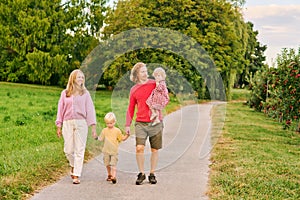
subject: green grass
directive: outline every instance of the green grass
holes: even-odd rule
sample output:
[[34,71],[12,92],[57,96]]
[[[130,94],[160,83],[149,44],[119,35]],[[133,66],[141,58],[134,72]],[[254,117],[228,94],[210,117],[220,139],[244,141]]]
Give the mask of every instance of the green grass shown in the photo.
[[217,143],[214,147],[211,158],[211,166],[209,194],[211,199],[229,200],[234,199],[276,199],[280,200],[285,199],[300,199],[300,194],[299,190],[300,186],[300,135],[294,132],[282,130],[282,126],[276,122],[260,113],[254,111],[240,102],[231,103],[227,104],[225,125],[222,134]]
[[[57,104],[62,88],[0,82],[0,97],[1,95],[0,107],[0,199],[27,199],[35,191],[58,180],[62,175],[66,175],[69,171],[68,163],[63,152],[63,139],[58,139],[56,135],[55,118],[56,120]],[[92,95],[95,105],[97,120],[97,131],[99,135],[101,130],[104,125],[103,118],[107,112],[112,111],[116,113],[118,120],[118,126],[123,129],[125,122],[125,114],[129,98],[125,97],[120,98],[112,95],[112,92],[101,90]],[[101,145],[92,139],[90,132],[89,134],[85,161],[100,153]],[[177,101],[173,99],[167,107],[168,111],[175,110],[178,105]]]
[[45,180],[53,181],[52,174],[63,173],[62,169],[66,162],[63,158],[62,149],[62,142],[56,138],[55,134],[54,121],[56,115],[57,95],[59,95],[59,90],[56,88],[49,88],[31,85],[0,83],[0,94],[1,98],[0,107],[0,158],[0,196],[4,199],[21,199],[22,195],[31,192]]
[[[260,113],[255,112],[239,101],[246,101],[245,95],[249,93],[244,90],[233,90],[233,101],[239,103],[229,103],[226,107],[226,119],[224,128],[215,127],[214,132],[223,132],[217,134],[214,148],[212,154],[209,195],[213,199],[300,199],[299,193],[300,183],[300,147],[300,138],[299,134],[282,130],[281,125]],[[57,104],[62,88],[20,84],[0,83],[0,93],[1,97],[0,108],[0,199],[26,199],[35,191],[58,180],[61,176],[66,175],[69,171],[68,163],[63,153],[63,140],[57,138],[55,124]],[[112,92],[100,90],[93,94],[98,124],[98,134],[104,125],[103,120],[105,113],[112,111],[116,113],[119,127],[123,128],[125,112],[128,101],[127,97],[114,96]],[[89,136],[86,154],[86,162],[99,152],[100,146]],[[173,98],[166,108],[168,113],[180,108],[178,101]],[[218,109],[225,109],[219,106],[214,114],[215,117],[220,113]],[[221,115],[212,119],[223,118]]]
[[249,99],[250,92],[249,90],[243,89],[233,89],[232,92],[232,101],[247,101],[248,97]]

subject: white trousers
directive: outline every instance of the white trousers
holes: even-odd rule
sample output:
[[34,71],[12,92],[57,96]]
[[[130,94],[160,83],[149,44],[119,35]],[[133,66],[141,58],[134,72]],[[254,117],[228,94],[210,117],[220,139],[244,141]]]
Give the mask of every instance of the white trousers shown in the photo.
[[68,160],[71,167],[74,167],[73,175],[76,176],[81,176],[83,166],[86,144],[88,132],[88,127],[86,121],[87,120],[69,120],[63,122],[62,132],[64,140],[64,152]]

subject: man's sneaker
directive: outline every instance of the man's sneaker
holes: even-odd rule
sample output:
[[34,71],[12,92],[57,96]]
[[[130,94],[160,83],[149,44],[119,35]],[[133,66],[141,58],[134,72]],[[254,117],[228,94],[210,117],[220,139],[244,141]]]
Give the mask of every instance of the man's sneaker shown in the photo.
[[154,174],[152,173],[150,173],[150,175],[148,177],[149,182],[152,184],[156,184],[157,182],[157,181]]
[[141,185],[142,183],[146,178],[145,174],[141,173],[140,174],[139,172],[138,177],[136,181],[136,185]]

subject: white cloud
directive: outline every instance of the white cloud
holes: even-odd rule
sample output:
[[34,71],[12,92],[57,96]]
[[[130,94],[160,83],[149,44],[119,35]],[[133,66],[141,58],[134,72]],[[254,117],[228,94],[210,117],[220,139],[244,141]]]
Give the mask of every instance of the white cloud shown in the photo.
[[276,5],[270,5],[248,6],[243,11],[244,17],[246,21],[251,21],[254,25],[254,30],[258,30],[259,34],[258,39],[262,44],[267,45],[268,49],[266,51],[267,61],[270,65],[272,59],[274,60],[283,48],[298,48],[300,45],[300,25],[300,5]]
[[287,15],[292,16],[298,16],[299,18],[300,6],[300,5],[279,5],[269,4],[271,5],[252,6],[247,7],[244,9],[244,13],[246,18],[249,17],[252,19],[257,19],[272,16],[278,17]]

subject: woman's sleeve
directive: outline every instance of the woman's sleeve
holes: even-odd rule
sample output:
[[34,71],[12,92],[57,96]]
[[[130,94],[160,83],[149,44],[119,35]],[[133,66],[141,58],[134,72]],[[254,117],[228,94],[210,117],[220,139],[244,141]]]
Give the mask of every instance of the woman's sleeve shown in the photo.
[[61,94],[60,98],[58,102],[57,117],[55,123],[57,127],[62,127],[63,119],[63,113],[65,94],[64,92],[61,92]]
[[95,125],[96,123],[96,116],[94,104],[91,97],[90,93],[87,90],[86,105],[86,118],[87,124],[88,126]]

